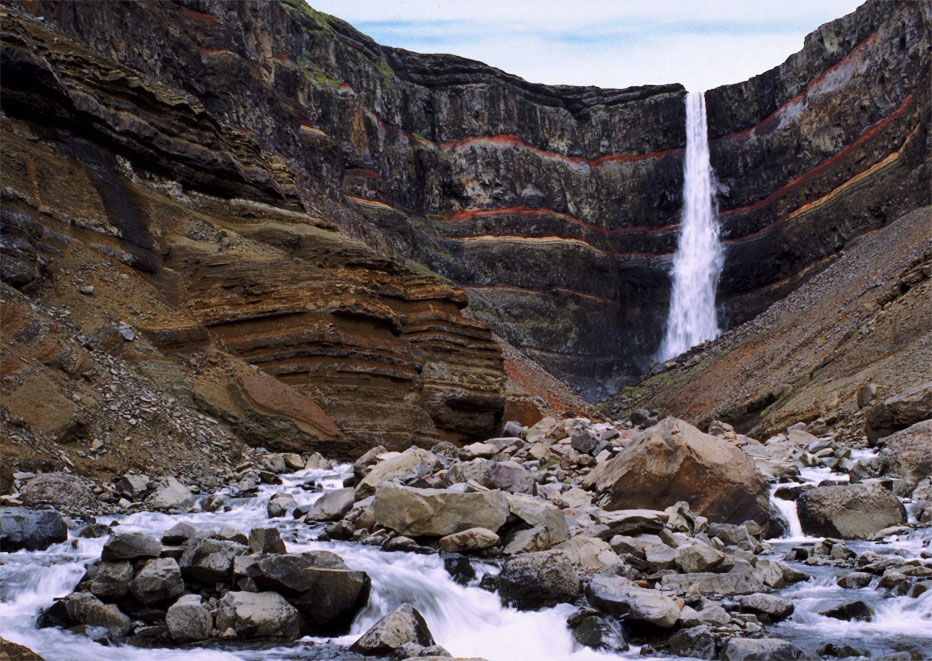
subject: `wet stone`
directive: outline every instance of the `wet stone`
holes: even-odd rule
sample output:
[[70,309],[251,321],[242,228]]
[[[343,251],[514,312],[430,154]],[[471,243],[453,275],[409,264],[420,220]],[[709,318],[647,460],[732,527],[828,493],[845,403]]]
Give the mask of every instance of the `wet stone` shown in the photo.
[[874,609],[862,601],[849,602],[821,612],[821,615],[841,620],[852,620],[869,621],[873,619]]

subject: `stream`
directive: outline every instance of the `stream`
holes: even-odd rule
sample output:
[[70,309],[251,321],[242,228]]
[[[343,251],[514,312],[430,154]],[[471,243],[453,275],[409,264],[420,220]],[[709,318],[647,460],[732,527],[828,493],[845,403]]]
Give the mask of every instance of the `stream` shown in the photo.
[[[335,638],[305,637],[294,642],[273,644],[250,641],[215,641],[195,647],[147,649],[121,645],[104,646],[82,635],[55,628],[36,629],[36,614],[59,597],[69,594],[84,574],[86,564],[99,557],[105,540],[73,537],[44,551],[0,553],[0,637],[29,647],[49,661],[161,661],[176,659],[203,661],[232,660],[363,659],[347,649],[371,625],[405,601],[421,611],[437,643],[458,657],[481,657],[491,661],[585,660],[652,657],[642,656],[636,645],[623,654],[602,653],[576,645],[565,621],[576,607],[566,604],[532,613],[503,607],[498,596],[477,587],[483,573],[498,571],[494,566],[476,562],[477,577],[467,586],[458,585],[447,573],[439,556],[386,551],[357,543],[316,541],[323,527],[296,522],[289,517],[270,519],[265,511],[269,499],[277,493],[289,492],[299,505],[310,505],[324,492],[308,490],[315,483],[325,490],[341,487],[340,477],[350,466],[340,466],[330,470],[305,470],[282,476],[283,485],[262,485],[254,497],[232,499],[229,511],[211,512],[196,511],[174,515],[151,512],[98,516],[97,522],[116,525],[119,532],[143,532],[157,537],[180,521],[202,530],[214,530],[226,524],[246,533],[253,527],[277,526],[290,553],[322,548],[339,554],[351,568],[366,571],[373,581],[369,604],[356,618],[348,635]],[[814,578],[774,593],[793,601],[796,612],[785,622],[767,627],[767,634],[784,638],[811,652],[824,642],[850,643],[879,656],[900,649],[925,650],[932,658],[932,589],[917,597],[884,597],[884,591],[875,588],[845,589],[835,585],[835,577],[850,570],[790,563]],[[847,546],[856,552],[895,553],[929,563],[932,556],[932,530],[926,528],[879,542],[852,542]],[[794,546],[817,543],[820,539],[802,536],[793,501],[773,500],[790,522],[791,534],[787,538],[770,540],[773,559],[781,559]],[[833,620],[817,613],[831,605],[861,599],[875,608],[877,614],[872,622]],[[801,473],[803,483],[841,478],[821,469]]]

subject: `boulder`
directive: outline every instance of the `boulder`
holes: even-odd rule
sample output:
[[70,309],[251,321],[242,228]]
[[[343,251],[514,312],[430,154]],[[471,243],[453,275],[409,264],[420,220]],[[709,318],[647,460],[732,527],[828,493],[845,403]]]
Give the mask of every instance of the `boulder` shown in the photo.
[[477,458],[470,461],[454,463],[445,473],[442,482],[442,486],[449,486],[460,483],[466,483],[472,481],[486,487],[491,487],[492,483],[491,467],[493,462],[483,458]]
[[53,544],[62,542],[67,539],[68,532],[67,527],[61,515],[53,510],[36,510],[20,507],[11,507],[0,510],[0,549],[5,552],[10,552],[25,549],[30,551],[43,550]]
[[594,516],[599,523],[608,527],[610,536],[621,535],[655,534],[664,528],[669,515],[665,512],[651,509],[625,509],[609,512],[599,512]]
[[148,476],[128,473],[119,478],[114,484],[116,492],[132,501],[137,502],[143,499],[149,488],[149,480]]
[[820,612],[821,615],[836,619],[849,621],[854,620],[869,621],[873,619],[874,613],[874,609],[863,601],[854,601]]
[[154,558],[159,556],[161,552],[161,543],[156,539],[143,533],[118,533],[110,536],[104,545],[101,555],[101,559],[107,561],[132,560],[138,558]]
[[300,632],[300,616],[297,610],[280,595],[274,592],[252,592],[230,591],[220,601],[216,616],[216,627],[222,632],[231,627],[240,638],[263,638],[267,637],[296,638]]
[[494,532],[485,528],[476,527],[440,538],[439,543],[441,549],[450,552],[466,552],[484,550],[500,543],[500,537]]
[[157,481],[154,489],[145,501],[146,508],[153,510],[181,510],[189,508],[193,503],[195,499],[191,491],[176,478],[170,476]]
[[330,521],[341,519],[353,506],[355,499],[355,490],[352,488],[343,488],[324,493],[318,500],[314,502],[308,510],[306,516],[307,519],[317,521]]
[[664,575],[661,580],[661,587],[683,594],[696,591],[705,594],[712,594],[722,596],[754,593],[767,589],[763,581],[754,571],[731,571],[727,573],[719,573],[705,572],[682,574],[672,574]]
[[729,639],[721,653],[720,661],[795,661],[799,659],[813,659],[815,658],[788,642],[783,640],[771,638],[736,638]]
[[119,638],[127,635],[131,627],[131,620],[113,604],[104,604],[92,594],[85,592],[75,592],[61,599],[56,609],[57,613],[64,612],[69,623],[103,627],[112,638]]
[[279,554],[264,556],[246,568],[246,572],[259,588],[273,590],[282,594],[299,610],[309,631],[327,635],[335,635],[345,633],[356,614],[367,604],[372,582],[366,572],[351,570],[338,555],[325,551],[311,551],[298,554]]
[[184,593],[184,584],[180,568],[176,560],[169,557],[167,558],[157,558],[148,560],[138,572],[129,585],[130,592],[143,604],[152,604],[175,598]]
[[561,510],[548,501],[525,494],[506,494],[509,512],[520,519],[530,527],[541,527],[545,532],[550,545],[555,545],[569,539],[569,528],[565,516]]
[[567,624],[572,632],[574,640],[579,644],[593,649],[609,652],[623,652],[628,650],[629,646],[620,622],[617,618],[605,616],[597,611],[585,609],[577,612],[567,620]]
[[524,554],[511,558],[505,563],[500,575],[499,590],[503,603],[524,610],[529,610],[550,607],[562,602],[572,602],[578,597],[581,591],[580,579],[575,569],[568,559],[560,552],[538,552]]
[[43,661],[43,658],[29,648],[12,642],[0,637],[0,661]]
[[178,522],[162,534],[161,541],[162,544],[171,546],[185,544],[191,539],[196,536],[197,532],[195,528],[189,524],[182,522]]
[[471,444],[463,446],[461,451],[463,456],[474,458],[489,458],[495,455],[498,451],[495,445],[481,442],[475,442]]
[[267,513],[270,518],[275,518],[287,515],[288,510],[295,507],[297,503],[293,497],[287,494],[274,494],[269,500],[267,506]]
[[385,656],[390,655],[406,644],[413,643],[423,647],[429,647],[436,644],[422,615],[410,604],[403,604],[377,622],[349,647],[351,651],[370,656]]
[[601,612],[615,616],[624,616],[626,624],[661,629],[671,629],[679,619],[680,607],[676,601],[658,591],[642,588],[627,579],[617,576],[596,575],[586,584],[586,595],[590,603]]
[[[667,640],[666,651],[678,657],[687,657],[697,659],[719,659],[722,645],[721,635],[713,633],[709,625],[693,625],[685,624],[686,628],[679,630]],[[684,608],[684,614],[689,608],[688,606]]]
[[802,492],[797,501],[797,510],[803,531],[809,535],[849,539],[863,539],[887,527],[906,522],[906,512],[899,500],[888,491],[878,485],[858,484],[844,484],[809,489]]
[[877,445],[882,448],[879,456],[882,473],[897,476],[906,481],[911,487],[915,487],[922,479],[932,477],[932,420],[925,420],[879,440]]
[[105,562],[99,563],[96,567],[96,574],[90,584],[89,589],[91,593],[100,598],[113,601],[127,594],[134,574],[133,568],[129,561]]
[[501,461],[490,464],[490,479],[492,487],[513,493],[531,493],[534,485],[533,476],[520,464],[513,461]]
[[97,510],[98,504],[93,494],[84,481],[79,477],[65,473],[54,472],[35,476],[24,484],[20,492],[20,499],[27,505],[35,506],[40,505],[49,505],[58,510],[70,513],[92,512]]
[[397,480],[403,482],[413,478],[430,474],[440,466],[440,460],[432,453],[421,448],[412,447],[400,454],[394,454],[381,459],[356,486],[356,496],[358,500],[373,494],[381,483]]
[[508,503],[501,491],[467,493],[437,489],[420,489],[389,484],[381,484],[375,495],[373,510],[376,522],[403,535],[412,536],[444,536],[479,526],[495,532],[505,523],[509,513]]
[[254,528],[250,531],[249,538],[249,545],[252,552],[259,554],[278,554],[286,552],[286,548],[284,543],[277,528]]
[[865,416],[866,430],[869,441],[874,442],[881,438],[908,427],[918,422],[932,418],[932,380],[902,393],[887,398],[866,410]]
[[179,565],[183,575],[187,578],[207,584],[212,584],[220,582],[230,583],[232,578],[232,566],[234,557],[245,553],[249,550],[245,545],[229,540],[208,538],[191,541],[179,559]]
[[851,572],[840,576],[836,580],[836,584],[843,588],[852,589],[867,587],[873,579],[873,575],[866,572]]
[[766,593],[755,593],[738,597],[737,602],[739,609],[743,612],[756,614],[763,623],[768,624],[782,620],[790,616],[794,611],[794,606],[792,602]]
[[764,477],[746,454],[725,440],[704,433],[682,420],[668,418],[643,431],[614,458],[596,467],[584,480],[584,486],[594,487],[601,495],[602,506],[609,510],[639,508],[668,507],[682,500],[688,503],[692,512],[714,521],[738,523],[751,519],[763,525],[769,519],[769,494]]
[[210,637],[213,623],[210,612],[202,604],[200,595],[189,594],[181,597],[168,608],[165,619],[167,629],[173,640],[177,642],[187,642],[205,640]]
[[620,558],[612,549],[608,543],[598,538],[581,535],[576,535],[554,547],[554,550],[562,552],[578,571],[589,573],[601,570],[606,567],[620,562]]
[[725,557],[722,552],[706,544],[698,541],[678,547],[674,553],[674,565],[682,572],[687,573],[706,572],[719,565]]

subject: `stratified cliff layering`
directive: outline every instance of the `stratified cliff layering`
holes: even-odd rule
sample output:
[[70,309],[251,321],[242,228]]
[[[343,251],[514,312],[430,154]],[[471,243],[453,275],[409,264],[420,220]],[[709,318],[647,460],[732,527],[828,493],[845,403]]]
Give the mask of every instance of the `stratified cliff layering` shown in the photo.
[[293,170],[249,134],[221,124],[189,94],[170,88],[88,48],[14,9],[3,14],[2,222],[3,382],[4,421],[19,429],[5,440],[4,459],[34,459],[42,439],[70,444],[92,471],[96,460],[132,446],[144,470],[179,460],[174,442],[196,433],[178,425],[205,412],[224,424],[202,439],[225,449],[234,437],[264,447],[353,456],[378,443],[393,448],[486,437],[498,431],[505,406],[503,353],[485,324],[462,317],[465,293],[335,232],[334,224],[300,207]]
[[[89,92],[75,68],[70,92],[57,91],[70,56],[55,55],[60,46],[46,40],[35,46],[20,36],[4,67],[4,112],[55,127],[69,114],[84,136],[139,169],[180,183],[181,188],[223,198],[244,198],[324,219],[384,254],[421,263],[466,289],[474,316],[593,399],[649,367],[661,338],[670,285],[668,274],[680,218],[685,112],[681,85],[618,90],[536,85],[473,61],[451,56],[420,55],[378,45],[342,21],[314,11],[300,1],[57,2],[9,0],[21,31],[34,34],[40,24],[66,33],[139,82],[108,78]],[[718,88],[707,93],[713,169],[718,177],[726,259],[719,297],[726,328],[751,318],[827,263],[854,237],[929,201],[930,6],[922,2],[869,2],[853,14],[819,28],[786,63],[745,83]],[[212,302],[197,313],[220,329],[244,328],[236,315],[250,315],[227,302]],[[179,111],[138,121],[153,96],[145,87],[156,80],[163,104]],[[243,265],[201,269],[195,273],[223,273],[246,286],[260,279]],[[274,356],[263,364],[297,382],[308,371]],[[251,302],[256,315],[272,315],[263,302]],[[301,242],[290,237],[285,242],[300,259]]]

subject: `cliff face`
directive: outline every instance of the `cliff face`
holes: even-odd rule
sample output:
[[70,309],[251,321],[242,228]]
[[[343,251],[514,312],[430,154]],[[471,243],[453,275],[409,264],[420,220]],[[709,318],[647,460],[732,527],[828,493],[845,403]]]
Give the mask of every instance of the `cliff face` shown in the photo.
[[[242,197],[325,218],[382,253],[416,260],[465,288],[475,316],[590,397],[597,397],[649,365],[660,339],[668,302],[670,261],[675,248],[682,181],[685,112],[680,85],[619,90],[534,85],[481,64],[450,56],[419,55],[378,45],[339,20],[315,12],[298,0],[267,2],[55,2],[24,0],[12,3],[17,12],[39,17],[104,56],[171,91],[173,107],[191,107],[190,120],[154,118],[146,138],[134,135],[135,122],[120,120],[128,100],[113,84],[114,107],[104,107],[90,95],[71,94],[84,131],[96,131],[102,115],[119,128],[106,137],[108,147],[136,166],[182,182],[185,187],[222,198]],[[745,83],[708,92],[710,135],[728,249],[720,299],[728,326],[751,317],[828,262],[854,235],[882,224],[895,212],[927,202],[929,194],[929,4],[877,2],[810,35],[803,50],[776,69]],[[11,114],[32,114],[31,89],[56,75],[57,63],[30,68],[14,59],[4,68],[4,85],[24,90],[20,96],[4,94],[4,110]],[[223,151],[204,146],[203,125],[210,136],[222,132],[231,143]],[[45,103],[43,121],[58,122],[55,104]]]
[[[503,356],[487,325],[462,316],[466,294],[430,274],[379,255],[359,241],[338,234],[332,222],[301,209],[295,170],[249,133],[223,124],[191,95],[144,76],[13,9],[2,16],[2,198],[0,242],[5,353],[2,365],[3,422],[13,421],[38,440],[101,442],[130,440],[144,448],[139,468],[162,466],[161,444],[184,434],[154,409],[140,416],[112,416],[111,397],[149,392],[153,400],[208,414],[231,436],[264,447],[351,457],[378,443],[394,448],[488,437],[498,431],[505,405]],[[130,394],[116,374],[141,380]],[[18,458],[22,449],[5,445],[4,458]]]

